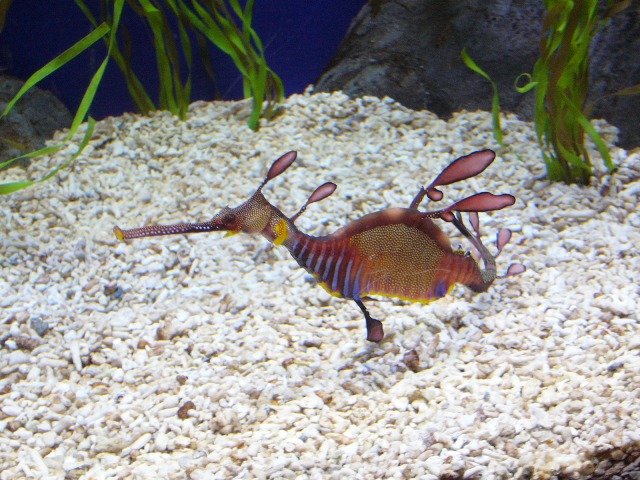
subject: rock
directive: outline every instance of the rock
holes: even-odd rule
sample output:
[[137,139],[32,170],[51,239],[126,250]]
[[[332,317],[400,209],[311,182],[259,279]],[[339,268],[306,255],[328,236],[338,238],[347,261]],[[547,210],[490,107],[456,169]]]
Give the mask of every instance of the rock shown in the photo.
[[30,321],[31,326],[36,332],[41,338],[48,332],[49,328],[49,323],[37,316],[33,316]]
[[[55,131],[70,127],[73,117],[67,108],[51,93],[35,87],[31,91],[24,95],[20,101],[15,104],[11,112],[4,118],[0,119],[0,162],[44,147],[46,140],[50,139]],[[0,109],[4,110],[7,104],[23,86],[23,81],[3,73],[0,77]],[[5,139],[11,142],[7,143]]]
[[[369,2],[355,18],[337,53],[316,83],[316,91],[342,90],[353,98],[370,95],[382,98],[388,96],[413,109],[426,109],[444,118],[459,110],[491,110],[492,88],[484,78],[468,69],[462,62],[460,54],[465,46],[472,59],[497,82],[503,111],[514,112],[526,121],[533,118],[534,93],[523,95],[514,90],[514,81],[520,73],[531,72],[537,56],[544,11],[541,2],[534,0],[513,1],[497,0],[486,2],[475,0],[425,2],[421,0],[390,0],[381,2]],[[640,72],[637,53],[640,49],[640,16],[637,11],[640,1],[634,0],[628,8],[614,16],[611,22],[596,37],[592,50],[590,101],[640,82]],[[608,97],[597,103],[591,118],[605,118],[620,129],[619,145],[625,149],[640,145],[640,95],[620,97]]]

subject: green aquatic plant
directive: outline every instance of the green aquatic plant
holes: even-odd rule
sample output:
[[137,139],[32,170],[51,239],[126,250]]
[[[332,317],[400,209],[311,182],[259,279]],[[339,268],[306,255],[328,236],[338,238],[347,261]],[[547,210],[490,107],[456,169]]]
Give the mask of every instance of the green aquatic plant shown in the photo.
[[[206,41],[230,56],[242,76],[245,97],[253,99],[252,113],[248,122],[250,128],[257,131],[260,117],[271,118],[284,96],[283,82],[267,65],[261,40],[252,27],[254,0],[248,0],[243,9],[238,0],[193,0],[190,5],[183,0],[127,0],[128,7],[149,25],[153,37],[160,90],[159,109],[168,110],[184,120],[190,102],[191,88],[191,69],[193,61],[191,33],[200,45],[201,57],[206,69],[210,71]],[[123,26],[119,29],[112,29],[110,34],[124,36],[124,52],[116,42],[111,54],[125,77],[130,95],[140,112],[146,115],[158,109],[135,73],[131,59],[132,47],[127,30]],[[112,20],[110,5],[114,0],[101,0],[102,21],[111,26]],[[83,0],[75,1],[95,28],[99,23]],[[181,59],[188,69],[186,79],[182,80]],[[172,25],[176,26],[180,43],[175,40]],[[105,36],[105,42],[109,42],[109,36]]]
[[[594,171],[585,142],[585,135],[591,139],[599,152],[609,173],[613,173],[615,168],[606,144],[588,120],[594,105],[587,103],[589,80],[590,47],[595,34],[603,28],[612,16],[628,6],[629,1],[608,1],[606,11],[599,13],[597,0],[545,0],[546,13],[543,23],[540,55],[534,66],[533,74],[522,74],[515,80],[516,88],[521,94],[535,89],[536,100],[534,114],[535,129],[549,179],[569,183],[589,184]],[[462,50],[463,62],[471,69],[491,82],[493,90],[493,104],[492,108],[494,136],[502,146],[502,131],[499,121],[499,100],[497,86],[485,72]],[[640,93],[640,86],[636,85],[609,95],[631,95]],[[519,85],[523,78],[528,80],[525,85]]]
[[[124,0],[115,0],[112,26],[102,24],[33,74],[24,84],[15,96],[6,106],[0,118],[7,116],[16,103],[32,88],[45,78],[79,55],[107,35],[112,28],[117,28],[120,21]],[[69,131],[61,143],[45,147],[36,151],[25,154],[0,163],[0,172],[20,160],[53,154],[71,142],[87,115],[107,66],[115,41],[115,37],[111,38],[106,56],[93,76],[76,112]],[[82,151],[88,143],[93,134],[95,121],[89,116],[83,138],[76,153],[46,174],[41,179],[0,183],[0,194],[9,194],[49,179],[62,169],[70,165]]]
[[[251,25],[253,16],[254,0],[247,0],[244,10],[238,0],[227,0],[230,8],[224,0],[191,1],[191,8],[182,0],[166,0],[189,24],[193,30],[202,35],[231,58],[243,77],[244,94],[246,98],[253,98],[253,109],[248,124],[254,131],[258,128],[261,115],[268,119],[274,115],[278,105],[284,99],[284,87],[282,81],[267,65],[261,40]],[[263,110],[264,100],[267,104]]]
[[[262,43],[252,26],[254,0],[248,0],[243,10],[238,0],[192,0],[189,6],[184,0],[127,0],[126,4],[148,24],[153,35],[160,86],[159,107],[168,110],[184,120],[190,102],[191,84],[192,48],[189,33],[193,33],[201,46],[204,38],[231,57],[243,77],[245,96],[253,98],[253,108],[248,124],[251,129],[258,130],[260,117],[271,118],[284,97],[283,81],[267,66]],[[22,155],[0,163],[0,172],[20,160],[54,153],[67,144],[77,132],[87,115],[103,76],[109,59],[113,58],[125,77],[130,95],[141,113],[148,114],[158,109],[133,69],[131,58],[131,45],[125,28],[120,29],[125,0],[101,0],[102,23],[98,22],[83,0],[74,0],[94,27],[93,31],[33,74],[6,107],[1,117],[7,115],[18,101],[34,86],[102,39],[107,44],[107,55],[92,78],[75,115],[69,132],[62,143]],[[78,152],[38,180],[0,183],[0,194],[8,194],[46,180],[73,162],[90,139],[95,122],[90,117]],[[180,50],[188,70],[186,80],[182,80]],[[173,18],[177,27],[180,45],[176,41],[171,27]],[[125,37],[124,51],[119,47],[118,33]],[[9,5],[0,8],[0,21],[4,18]],[[202,57],[207,68],[207,58]]]
[[[159,109],[169,111],[184,120],[190,102],[191,88],[191,79],[190,70],[186,80],[182,82],[179,49],[170,26],[168,17],[162,8],[158,8],[149,0],[126,1],[136,14],[145,20],[152,32],[159,80],[159,99],[157,107],[134,71],[131,57],[132,49],[129,33],[123,24],[117,29],[111,29],[109,34],[103,40],[109,45],[112,36],[116,38],[110,55],[124,74],[129,94],[140,113],[147,115]],[[190,39],[185,33],[183,23],[177,22],[185,62],[189,70],[192,64]],[[113,15],[110,6],[114,0],[100,0],[101,21],[109,26],[113,26]],[[75,0],[78,6],[96,29],[99,23],[83,0]],[[118,35],[124,36],[124,52],[119,48]]]
[[585,142],[585,134],[591,138],[603,159],[608,172],[612,173],[615,168],[606,144],[588,120],[587,98],[589,83],[590,48],[593,37],[605,24],[614,13],[625,7],[628,2],[608,2],[609,10],[600,16],[598,0],[544,0],[546,14],[543,21],[543,33],[540,56],[535,63],[530,83],[519,90],[523,92],[534,86],[536,98],[534,115],[536,132],[550,180],[570,183],[589,184],[593,173],[592,163]]

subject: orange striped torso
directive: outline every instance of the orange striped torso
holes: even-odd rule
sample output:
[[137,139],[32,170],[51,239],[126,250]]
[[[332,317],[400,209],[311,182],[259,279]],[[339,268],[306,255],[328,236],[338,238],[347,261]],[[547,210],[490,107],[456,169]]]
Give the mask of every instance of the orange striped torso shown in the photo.
[[312,274],[331,293],[347,298],[359,299],[369,295],[391,296],[413,301],[427,301],[444,296],[455,283],[466,283],[480,273],[475,260],[452,251],[449,241],[442,231],[426,216],[416,210],[395,208],[368,215],[339,230],[333,234],[323,237],[313,237],[299,233],[285,244],[299,264]]

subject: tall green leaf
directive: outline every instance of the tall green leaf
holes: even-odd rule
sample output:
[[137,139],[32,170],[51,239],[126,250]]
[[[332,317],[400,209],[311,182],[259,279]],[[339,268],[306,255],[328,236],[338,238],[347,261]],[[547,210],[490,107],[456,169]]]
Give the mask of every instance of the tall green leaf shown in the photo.
[[503,135],[500,117],[500,103],[498,89],[496,84],[487,73],[476,64],[467,53],[466,48],[464,48],[461,53],[462,59],[466,66],[486,79],[490,82],[493,91],[492,106],[492,120],[494,137],[499,144],[504,147]]

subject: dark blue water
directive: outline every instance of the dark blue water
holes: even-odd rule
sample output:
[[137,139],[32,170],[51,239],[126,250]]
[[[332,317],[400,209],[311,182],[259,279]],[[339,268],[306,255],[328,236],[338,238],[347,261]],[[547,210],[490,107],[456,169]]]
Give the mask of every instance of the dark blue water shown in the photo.
[[[349,25],[366,0],[330,0],[314,1],[292,0],[255,0],[253,27],[262,39],[268,64],[283,80],[286,94],[299,93],[316,80],[335,52]],[[91,25],[73,1],[20,0],[12,3],[4,30],[0,35],[0,69],[23,80],[64,50],[91,31]],[[106,47],[100,43],[65,66],[58,73],[40,83],[41,87],[51,91],[63,101],[71,111],[75,111],[93,74],[105,57]],[[196,58],[193,74],[193,99],[237,99],[243,97],[241,77],[230,59],[213,47],[211,59],[216,76],[214,84],[208,77],[200,61]],[[135,70],[156,103],[157,101],[157,75],[151,33],[126,5],[123,19],[133,38],[133,54]],[[122,75],[115,62],[111,61],[90,113],[96,119],[135,110]],[[87,4],[95,6],[98,2],[88,0]]]

